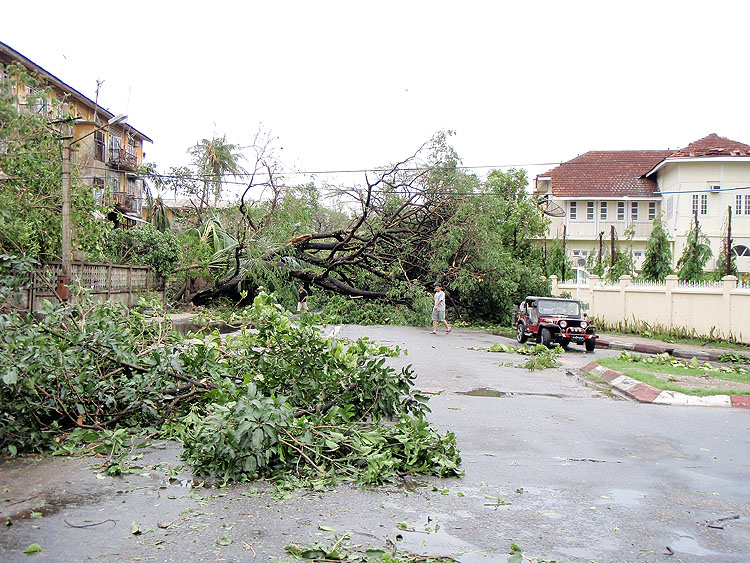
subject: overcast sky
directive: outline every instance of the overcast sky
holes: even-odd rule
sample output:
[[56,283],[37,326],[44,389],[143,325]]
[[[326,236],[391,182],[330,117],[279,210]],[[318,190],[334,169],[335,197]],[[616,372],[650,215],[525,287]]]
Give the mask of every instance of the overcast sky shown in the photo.
[[103,80],[98,101],[113,113],[128,113],[130,124],[154,140],[145,158],[164,171],[170,166],[188,164],[187,149],[201,139],[225,135],[230,143],[249,145],[260,126],[277,138],[278,155],[289,168],[300,170],[343,170],[372,168],[410,156],[438,130],[454,130],[453,144],[467,166],[523,166],[533,176],[589,150],[680,148],[712,132],[750,144],[750,113],[746,108],[750,77],[746,62],[750,2],[635,1],[623,2],[378,1],[201,1],[131,0],[124,2],[38,0],[32,4],[12,1],[3,5],[0,39],[93,100],[97,80]]

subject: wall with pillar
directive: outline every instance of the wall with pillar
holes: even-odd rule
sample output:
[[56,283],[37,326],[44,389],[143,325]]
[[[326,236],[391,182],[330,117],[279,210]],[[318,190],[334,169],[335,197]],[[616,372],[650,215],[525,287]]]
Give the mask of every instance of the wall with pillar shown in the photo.
[[551,276],[553,296],[567,293],[583,302],[588,314],[606,325],[628,324],[632,326],[641,323],[668,328],[680,328],[704,336],[731,339],[750,344],[750,284],[740,284],[735,276],[725,276],[721,282],[683,283],[674,275],[668,276],[664,283],[640,282],[627,275],[621,277],[618,283],[606,283],[597,276],[591,275],[587,284],[559,283],[556,276]]

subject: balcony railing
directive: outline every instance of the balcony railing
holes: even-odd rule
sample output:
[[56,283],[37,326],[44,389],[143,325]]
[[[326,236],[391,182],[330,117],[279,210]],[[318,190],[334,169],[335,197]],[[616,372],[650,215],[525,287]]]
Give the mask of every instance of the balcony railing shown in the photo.
[[134,153],[129,152],[127,149],[114,147],[110,147],[109,152],[109,164],[122,169],[132,170],[136,170],[138,166],[137,157]]
[[135,195],[124,192],[112,192],[109,204],[110,203],[115,206],[119,210],[128,213],[140,213],[142,205],[142,200]]
[[586,239],[594,239],[598,238],[600,232],[604,232],[604,238],[610,237],[611,227],[614,226],[618,237],[624,238],[625,229],[632,225],[635,227],[634,236],[635,239],[646,239],[650,236],[652,228],[652,221],[600,221],[597,223],[593,221],[570,221],[567,228],[567,235],[570,237],[578,237]]

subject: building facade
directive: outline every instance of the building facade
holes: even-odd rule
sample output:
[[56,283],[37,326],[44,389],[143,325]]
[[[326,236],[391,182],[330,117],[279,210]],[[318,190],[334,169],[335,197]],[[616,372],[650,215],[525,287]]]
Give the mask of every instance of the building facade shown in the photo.
[[576,267],[585,267],[589,255],[598,255],[600,241],[608,246],[613,230],[621,247],[627,238],[637,270],[642,263],[654,218],[661,216],[670,239],[674,267],[683,252],[687,235],[697,214],[702,232],[708,236],[713,256],[707,265],[708,270],[714,269],[725,240],[730,233],[738,270],[744,273],[750,272],[750,146],[712,134],[676,151],[591,151],[536,177],[536,195],[548,198],[560,212],[553,215],[548,233],[549,240],[565,237],[567,252]]
[[[79,179],[91,186],[92,192],[99,202],[111,209],[109,217],[116,220],[122,215],[128,227],[142,221],[144,202],[144,186],[139,170],[145,156],[144,143],[153,141],[126,122],[109,126],[115,115],[7,45],[0,42],[0,81],[16,98],[17,110],[21,112],[33,112],[48,118],[51,125],[66,112],[75,116],[72,134],[74,140],[82,139],[73,144],[71,160]],[[32,87],[12,78],[10,67],[16,63],[35,79],[36,84]]]

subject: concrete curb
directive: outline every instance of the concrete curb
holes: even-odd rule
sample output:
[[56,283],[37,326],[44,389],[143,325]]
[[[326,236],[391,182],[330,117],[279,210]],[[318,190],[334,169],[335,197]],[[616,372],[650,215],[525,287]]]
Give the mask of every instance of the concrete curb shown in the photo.
[[738,395],[717,395],[701,397],[670,391],[661,390],[593,362],[582,367],[581,371],[594,375],[602,379],[625,395],[640,402],[671,405],[698,406],[715,406],[745,408],[750,409],[750,396]]
[[716,361],[726,352],[697,352],[689,350],[682,350],[667,346],[663,346],[638,344],[598,338],[597,343],[597,347],[626,350],[642,353],[653,354],[659,354],[666,353],[678,358],[685,359],[691,359],[695,357],[702,361]]

